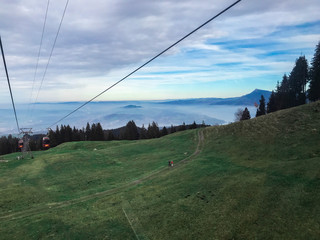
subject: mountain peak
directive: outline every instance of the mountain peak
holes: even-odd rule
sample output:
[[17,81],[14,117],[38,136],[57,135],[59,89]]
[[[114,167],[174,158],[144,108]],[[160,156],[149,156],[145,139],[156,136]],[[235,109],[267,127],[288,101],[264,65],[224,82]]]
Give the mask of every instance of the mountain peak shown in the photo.
[[241,97],[250,96],[257,96],[261,97],[259,96],[264,95],[265,98],[268,98],[270,96],[271,92],[266,90],[256,89],[254,90],[250,93],[243,96]]
[[256,89],[254,90],[250,93],[263,92],[268,92],[270,91],[260,89]]

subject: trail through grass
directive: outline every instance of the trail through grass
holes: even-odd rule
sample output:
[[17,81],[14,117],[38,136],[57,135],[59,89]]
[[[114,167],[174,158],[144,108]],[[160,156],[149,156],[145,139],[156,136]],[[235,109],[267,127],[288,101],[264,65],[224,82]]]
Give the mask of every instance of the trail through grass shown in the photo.
[[[114,181],[118,181],[114,188],[107,190],[102,191],[97,191],[97,188],[90,189],[92,193],[94,191],[96,192],[85,195],[82,190],[82,196],[78,196],[68,200],[53,202],[46,202],[46,204],[35,205],[26,210],[18,211],[9,211],[9,214],[1,216],[0,215],[0,219],[9,218],[19,218],[24,217],[44,211],[53,208],[59,208],[71,205],[80,202],[99,197],[104,196],[110,195],[123,190],[129,186],[138,184],[151,178],[155,176],[163,171],[168,169],[167,166],[167,160],[161,159],[164,155],[167,159],[174,159],[174,156],[172,154],[169,158],[164,154],[158,154],[157,159],[161,165],[152,171],[146,171],[143,167],[149,167],[149,162],[140,168],[142,168],[142,172],[136,168],[130,182],[126,180],[131,178],[128,175],[124,182],[122,177],[118,175],[114,176]],[[175,166],[179,166],[179,162],[182,161],[184,162],[193,156],[193,155],[198,154],[200,145],[202,141],[201,135],[199,131],[198,143],[195,149],[195,152],[191,154],[187,152],[180,154],[180,158],[175,162]],[[27,164],[25,168],[22,166],[17,167],[19,172],[21,167],[23,172],[28,172],[27,178],[35,175],[34,171],[30,173],[27,171],[29,168],[37,170],[39,165],[45,165],[43,164],[37,164],[38,161],[31,161],[31,164]],[[80,149],[83,144],[75,143],[70,146],[64,147],[62,152],[71,148],[74,150]],[[59,187],[54,186],[44,189],[50,191],[55,191]],[[144,151],[146,148],[154,150],[154,144],[152,147],[144,145]],[[135,160],[141,163],[136,156],[140,155],[136,152],[135,156]],[[123,150],[123,146],[118,144],[113,143],[110,145],[121,146]],[[140,178],[136,178],[136,173],[140,173]],[[183,139],[185,134],[183,134],[179,137]],[[124,152],[127,153],[129,147],[127,147]],[[158,166],[154,164],[152,165],[150,164],[151,168],[152,167]],[[149,145],[150,141],[145,141],[144,144],[148,143]],[[134,169],[128,169],[127,173],[133,170]],[[125,169],[126,168],[132,167],[129,164],[129,167],[125,165]],[[95,185],[99,190],[102,188]],[[88,149],[88,147],[91,144],[85,145]],[[86,168],[87,166],[85,163],[85,166],[80,166]],[[26,197],[22,201],[28,200]],[[87,168],[83,171],[87,172]],[[107,170],[105,173],[108,174]],[[110,174],[110,175],[115,173],[109,173]],[[104,163],[106,161],[101,161]],[[129,142],[124,143],[128,144]],[[160,157],[161,163],[159,160]],[[109,185],[111,182],[108,182]],[[100,144],[96,144],[95,146]]]

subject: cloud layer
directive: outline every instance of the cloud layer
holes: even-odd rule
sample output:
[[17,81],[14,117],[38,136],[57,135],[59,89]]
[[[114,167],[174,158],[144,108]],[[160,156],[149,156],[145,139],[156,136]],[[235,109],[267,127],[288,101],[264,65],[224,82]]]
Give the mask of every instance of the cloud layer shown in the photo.
[[[290,72],[296,58],[303,53],[310,61],[316,44],[320,39],[320,20],[318,0],[313,0],[293,2],[289,0],[278,1],[270,0],[262,1],[244,0],[237,5],[127,80],[97,100],[182,98],[193,97],[228,97],[244,94],[256,88],[272,89],[284,72]],[[37,101],[63,101],[88,100],[127,74],[232,3],[233,1],[218,0],[214,1],[173,0],[159,1],[137,0],[93,0],[89,2],[82,0],[70,0],[62,27]],[[1,3],[0,13],[1,21],[0,32],[4,46],[9,72],[16,101],[25,102],[35,99],[60,21],[66,0],[50,1],[47,21],[36,79],[33,81],[47,1],[25,0],[13,0]],[[1,83],[0,100],[5,103],[10,101],[2,64],[0,78]]]

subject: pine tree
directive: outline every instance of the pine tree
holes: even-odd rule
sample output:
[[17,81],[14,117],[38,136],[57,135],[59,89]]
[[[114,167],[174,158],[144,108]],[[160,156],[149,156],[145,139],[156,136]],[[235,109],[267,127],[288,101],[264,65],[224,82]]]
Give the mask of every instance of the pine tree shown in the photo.
[[256,113],[256,117],[263,115],[267,114],[266,113],[265,104],[265,99],[263,95],[261,95],[261,99],[259,101],[260,103]]
[[176,132],[176,126],[175,128],[172,124],[170,128],[170,132],[172,135],[172,133]]
[[112,130],[107,130],[106,135],[106,139],[107,141],[111,141],[115,140],[115,137]]
[[272,91],[270,97],[269,96],[269,101],[267,105],[267,113],[269,113],[277,111],[276,98],[276,96],[274,91]]
[[143,126],[145,125],[143,124],[140,130],[140,139],[147,139],[148,137],[147,129]]
[[87,122],[85,133],[85,137],[86,135],[85,140],[90,141],[91,139],[91,128],[89,123]]
[[164,126],[162,130],[161,131],[161,136],[163,136],[168,135],[168,131],[166,127]]
[[79,130],[80,140],[81,141],[85,141],[86,139],[86,132],[84,128],[83,128]]
[[306,90],[305,90],[308,79],[309,72],[308,68],[308,64],[306,59],[305,56],[300,56],[296,61],[295,65],[290,74],[289,81],[290,100],[292,101],[291,105],[293,106],[297,106],[303,104],[305,104],[306,100]]
[[178,131],[182,131],[186,130],[186,126],[184,121],[183,124],[179,126]]
[[190,129],[196,129],[197,127],[197,125],[195,121],[194,120],[193,124],[190,125]]
[[63,141],[63,139],[62,139],[60,131],[58,126],[56,126],[56,137],[57,145],[61,144]]
[[97,123],[96,127],[96,131],[95,136],[96,134],[96,140],[99,141],[104,141],[104,134],[103,129],[100,123]]
[[247,120],[251,118],[249,110],[248,111],[247,106],[244,110],[241,118],[240,121]]
[[97,140],[96,131],[96,125],[94,122],[91,126],[90,139],[92,141],[96,141]]
[[289,78],[285,73],[280,84],[279,85],[279,81],[277,84],[275,96],[276,108],[278,110],[285,109],[291,107],[295,106],[294,105],[295,100],[294,99],[294,94],[291,93],[294,92],[290,90]]
[[312,59],[310,71],[310,82],[309,86],[308,95],[309,100],[314,101],[316,101],[320,99],[320,40],[316,47],[313,59]]
[[153,120],[152,125],[149,124],[147,132],[148,134],[148,138],[159,138],[160,136],[160,131],[158,126]]
[[60,129],[60,135],[61,143],[62,143],[66,142],[66,135],[65,126],[61,124]]
[[70,126],[68,124],[65,128],[65,142],[71,142],[72,140],[72,130]]
[[124,131],[123,138],[127,140],[135,140],[139,139],[139,135],[137,127],[134,121],[132,120],[133,121],[129,121],[126,126]]
[[80,131],[74,127],[73,126],[72,135],[72,141],[80,141],[81,139],[80,135]]
[[50,143],[51,147],[54,147],[58,145],[57,143],[56,134],[51,128],[48,133],[48,137],[50,138]]

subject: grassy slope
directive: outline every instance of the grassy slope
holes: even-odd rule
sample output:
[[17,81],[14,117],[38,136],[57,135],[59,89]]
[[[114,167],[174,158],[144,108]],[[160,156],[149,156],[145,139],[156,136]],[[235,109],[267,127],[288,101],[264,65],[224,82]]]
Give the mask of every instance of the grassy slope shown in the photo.
[[[320,102],[282,111],[262,117],[225,126],[211,127],[204,130],[205,139],[200,153],[184,164],[178,164],[172,169],[167,169],[167,161],[173,159],[176,163],[195,152],[197,141],[197,131],[186,131],[155,140],[124,142],[92,142],[68,143],[45,152],[37,153],[34,160],[15,160],[15,155],[4,156],[10,162],[0,162],[0,239],[25,238],[52,238],[63,239],[67,238],[86,239],[91,238],[104,239],[136,239],[135,233],[142,239],[317,239],[320,235]],[[136,184],[127,184],[157,172],[156,176]],[[113,188],[111,193],[96,196],[91,194],[105,191]],[[80,199],[72,203],[69,199]]]

